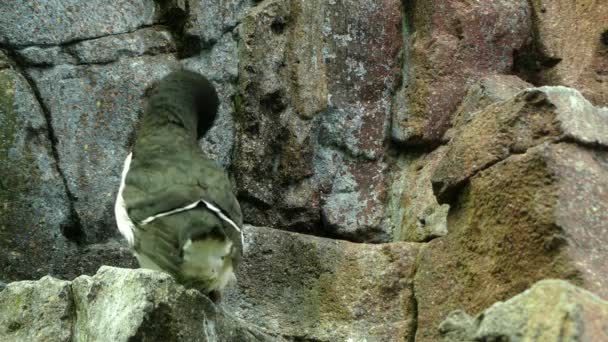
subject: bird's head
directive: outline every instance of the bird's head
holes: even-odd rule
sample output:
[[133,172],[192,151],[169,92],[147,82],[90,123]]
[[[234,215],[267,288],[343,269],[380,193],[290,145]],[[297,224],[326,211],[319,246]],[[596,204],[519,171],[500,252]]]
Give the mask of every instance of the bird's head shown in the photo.
[[196,138],[201,138],[212,126],[217,115],[219,100],[214,87],[208,79],[196,72],[185,70],[173,71],[154,85],[151,91],[145,118],[152,122],[160,122],[157,120],[165,120],[170,123],[178,125],[196,133]]

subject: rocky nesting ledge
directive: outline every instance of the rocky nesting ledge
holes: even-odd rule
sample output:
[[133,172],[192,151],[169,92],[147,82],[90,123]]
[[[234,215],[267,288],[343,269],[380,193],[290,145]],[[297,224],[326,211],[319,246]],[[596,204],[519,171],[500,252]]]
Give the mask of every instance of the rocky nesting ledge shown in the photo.
[[[530,340],[607,341],[608,248],[608,2],[591,0],[379,0],[226,0],[213,2],[198,0],[52,0],[0,1],[0,341],[277,341],[324,342]],[[163,273],[132,269],[137,264],[118,234],[112,212],[123,161],[132,144],[150,85],[179,67],[201,72],[216,85],[221,104],[217,121],[199,146],[230,174],[244,214],[246,251],[236,283],[217,306],[196,291],[184,289]]]

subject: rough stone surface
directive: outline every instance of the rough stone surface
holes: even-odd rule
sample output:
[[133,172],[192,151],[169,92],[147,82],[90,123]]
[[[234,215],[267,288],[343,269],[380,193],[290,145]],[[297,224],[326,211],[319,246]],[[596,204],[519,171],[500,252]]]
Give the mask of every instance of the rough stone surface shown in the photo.
[[533,85],[522,80],[519,77],[511,75],[490,75],[482,78],[469,88],[460,105],[456,111],[452,120],[452,126],[445,134],[444,139],[448,141],[453,137],[460,127],[472,120],[474,115],[488,106],[497,102],[507,101],[525,89],[534,87]]
[[[387,168],[382,159],[390,105],[390,95],[398,74],[398,53],[401,47],[401,5],[399,1],[370,2],[357,0],[339,2],[274,0],[260,3],[243,20],[238,30],[242,40],[239,46],[239,91],[236,101],[237,116],[236,120],[237,134],[233,167],[246,220],[251,223],[364,241],[390,239],[384,219],[384,205],[387,193],[386,178]],[[340,18],[352,18],[347,22]]]
[[70,282],[56,279],[49,276],[46,276],[38,281],[26,281],[10,283],[0,294],[0,340],[8,342],[29,341],[47,341],[68,342],[72,341],[72,322],[74,307]]
[[519,52],[516,56],[517,61],[516,70],[525,78],[538,85],[563,85],[576,88],[594,104],[608,106],[608,37],[608,27],[605,22],[608,17],[608,4],[604,1],[586,0],[580,1],[558,0],[532,0],[533,17],[535,38],[532,44]]
[[605,261],[608,256],[608,199],[608,152],[594,151],[571,144],[545,144],[531,148],[524,154],[512,156],[472,177],[457,199],[452,202],[448,218],[450,233],[446,236],[432,241],[421,251],[415,279],[415,290],[418,306],[418,320],[417,341],[434,341],[438,339],[436,327],[451,310],[462,309],[475,314],[495,301],[504,300],[527,288],[537,281],[546,278],[558,278],[565,279],[596,293],[601,297],[608,298],[608,267]]
[[63,234],[70,234],[73,224],[70,215],[70,205],[64,184],[53,155],[47,124],[45,117],[26,79],[12,69],[2,69],[0,73],[0,237],[2,274],[0,280],[8,281],[30,277],[38,278],[52,271],[54,267],[63,267],[63,258],[76,247]]
[[55,0],[49,1],[35,0],[33,1],[1,1],[0,6],[0,44],[12,46],[45,45],[56,45],[75,41],[128,32],[145,25],[153,24],[155,17],[155,0],[121,0],[109,2],[102,0],[91,0],[83,2],[78,0]]
[[505,302],[499,302],[486,309],[474,319],[460,311],[452,312],[444,322],[439,326],[444,342],[465,342],[495,340],[516,342],[521,341],[560,341],[587,342],[608,340],[608,331],[605,326],[608,319],[608,302],[583,289],[560,280],[544,280],[537,283],[529,289]]
[[38,281],[26,281],[10,283],[0,294],[0,340],[5,341],[201,341],[209,342],[218,341],[282,341],[281,337],[272,337],[231,317],[196,290],[188,290],[177,284],[170,276],[160,272],[145,270],[131,270],[108,267],[102,267],[94,277],[82,276],[71,282],[58,280],[48,276]]
[[175,58],[169,55],[160,55],[125,59],[112,64],[79,66],[63,65],[42,69],[32,68],[27,71],[35,82],[45,106],[51,114],[51,123],[57,140],[56,147],[59,160],[59,166],[66,178],[68,188],[73,198],[73,203],[81,226],[77,238],[88,243],[98,243],[116,235],[113,207],[123,162],[126,156],[130,137],[143,110],[143,95],[146,88],[177,66]]
[[289,340],[320,341],[403,341],[413,337],[415,313],[411,283],[418,244],[401,242],[378,245],[359,244],[315,237],[268,228],[245,226],[245,255],[237,275],[238,287],[223,298],[226,309],[247,322],[254,322],[266,331],[278,333]]
[[104,64],[114,62],[121,58],[136,57],[146,55],[152,55],[173,52],[177,49],[171,35],[166,29],[158,28],[144,28],[131,33],[107,36],[95,39],[86,40],[60,46],[45,47],[33,46],[18,50],[17,53],[26,65],[35,66],[44,66],[66,64]]
[[531,30],[530,8],[527,0],[474,1],[462,0],[436,0],[432,1],[405,1],[406,19],[403,86],[398,94],[403,100],[397,102],[393,111],[392,138],[397,141],[408,144],[438,144],[449,126],[453,114],[466,92],[467,85],[485,75],[510,73],[513,66],[513,53],[527,43]]
[[431,177],[438,163],[444,156],[447,148],[441,147],[428,154],[407,154],[397,157],[391,182],[391,195],[389,203],[390,222],[394,224],[392,236],[395,241],[405,241],[424,242],[448,234],[447,215],[450,206],[446,204],[439,205],[434,195],[431,183]]
[[448,145],[448,151],[437,167],[432,179],[434,189],[440,203],[446,203],[470,177],[514,153],[523,153],[530,147],[549,141],[575,141],[583,145],[608,147],[608,108],[595,108],[576,90],[564,87],[543,87],[527,89],[507,101],[494,104],[477,113],[470,121],[455,129],[455,135]]
[[203,47],[211,45],[217,42],[226,32],[231,31],[237,26],[241,19],[251,7],[255,4],[255,0],[222,0],[218,1],[206,0],[194,1],[189,3],[189,14],[184,27],[184,34],[189,36],[196,37],[199,42]]

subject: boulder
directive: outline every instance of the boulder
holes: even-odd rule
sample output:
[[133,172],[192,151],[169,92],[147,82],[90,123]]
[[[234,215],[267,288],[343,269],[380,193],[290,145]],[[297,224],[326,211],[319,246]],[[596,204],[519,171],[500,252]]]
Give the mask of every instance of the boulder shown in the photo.
[[553,87],[530,88],[521,92],[507,101],[495,103],[478,112],[469,120],[460,122],[461,125],[455,127],[454,138],[449,142],[447,154],[439,163],[432,177],[433,188],[440,203],[449,203],[466,181],[479,172],[514,154],[523,153],[528,149],[544,142],[572,141],[587,146],[599,146],[608,147],[608,108],[595,107],[574,89],[559,86]]
[[159,272],[141,269],[131,270],[103,266],[95,276],[81,276],[71,282],[58,280],[48,276],[38,281],[23,281],[10,283],[0,294],[0,340],[5,341],[130,341],[244,341],[281,341],[282,337],[273,337],[233,318],[196,290],[187,289],[175,283],[169,275]]
[[510,341],[560,341],[587,342],[608,340],[608,333],[605,324],[608,320],[608,302],[601,299],[592,293],[562,280],[542,280],[535,284],[529,289],[504,302],[495,303],[474,318],[461,311],[454,311],[438,326],[444,342],[467,342],[491,340]]
[[459,194],[451,203],[448,219],[449,235],[432,241],[422,250],[418,261],[414,287],[418,306],[418,320],[417,341],[438,341],[436,327],[449,311],[460,309],[475,314],[496,301],[505,300],[529,287],[536,281],[547,278],[565,279],[596,293],[601,297],[608,298],[608,230],[605,225],[608,220],[608,153],[568,143],[550,143],[546,142],[497,163],[471,177]]
[[416,312],[411,283],[419,245],[414,243],[360,244],[316,237],[262,227],[244,226],[245,250],[243,261],[237,273],[237,287],[223,298],[226,310],[245,321],[255,323],[266,332],[279,334],[289,340],[326,341],[403,341],[414,337]]

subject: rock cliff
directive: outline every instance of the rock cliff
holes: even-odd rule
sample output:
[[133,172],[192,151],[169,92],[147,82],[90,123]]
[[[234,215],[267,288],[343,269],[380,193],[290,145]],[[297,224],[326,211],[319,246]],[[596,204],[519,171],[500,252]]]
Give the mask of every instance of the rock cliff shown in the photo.
[[[562,338],[569,341],[596,341],[608,338],[598,322],[605,319],[608,279],[608,132],[608,3],[601,1],[542,0],[492,1],[444,0],[219,0],[92,0],[0,1],[0,289],[0,340],[56,341],[419,341],[499,339]],[[221,102],[218,120],[199,146],[229,172],[244,213],[246,250],[237,285],[226,292],[219,307],[195,291],[182,288],[164,274],[134,269],[137,264],[116,230],[112,211],[122,164],[132,143],[149,87],[172,70],[184,67],[204,74],[216,85]],[[540,316],[551,309],[562,321]]]

